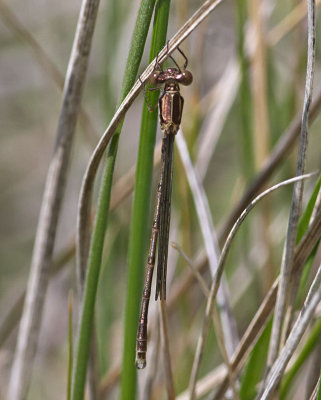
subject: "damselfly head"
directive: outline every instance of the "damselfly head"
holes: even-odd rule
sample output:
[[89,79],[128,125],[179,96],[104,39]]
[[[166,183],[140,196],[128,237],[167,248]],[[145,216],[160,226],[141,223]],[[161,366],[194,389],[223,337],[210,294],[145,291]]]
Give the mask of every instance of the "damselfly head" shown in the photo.
[[193,78],[191,72],[187,70],[180,70],[176,68],[168,68],[168,69],[164,71],[156,70],[153,72],[149,80],[152,85],[157,85],[171,83],[177,83],[185,85],[190,85],[192,82]]

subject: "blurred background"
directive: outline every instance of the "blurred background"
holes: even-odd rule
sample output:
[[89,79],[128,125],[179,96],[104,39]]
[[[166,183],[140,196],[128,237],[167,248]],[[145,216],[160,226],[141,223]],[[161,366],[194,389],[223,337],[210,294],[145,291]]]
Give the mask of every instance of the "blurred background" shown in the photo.
[[[307,23],[305,1],[291,0],[237,1],[225,0],[181,46],[189,59],[189,67],[194,77],[193,86],[181,89],[185,100],[182,129],[207,194],[215,227],[220,232],[231,211],[291,121],[302,109],[304,93],[307,49]],[[0,144],[0,239],[0,398],[4,398],[16,339],[19,314],[13,310],[26,287],[34,239],[49,161],[53,150],[62,94],[57,85],[65,75],[81,4],[79,0],[49,2],[42,0],[10,1],[0,0],[0,125],[1,129]],[[90,155],[115,111],[139,2],[122,0],[102,1],[99,10],[82,104],[87,118],[79,118],[54,252],[54,266],[59,270],[50,281],[45,307],[36,362],[28,400],[65,398],[67,377],[68,339],[68,292],[76,289],[74,247],[77,205],[81,182]],[[102,388],[102,398],[117,398],[123,334],[123,317],[127,279],[127,256],[133,180],[131,172],[135,166],[143,98],[141,94],[127,113],[121,136],[115,174],[112,207],[105,245],[96,315],[99,345],[99,372]],[[230,299],[238,336],[242,335],[276,276],[280,263],[292,193],[290,185],[275,193],[258,207],[241,229],[229,257],[226,270]],[[203,316],[205,303],[200,287],[195,283],[189,285],[171,307],[169,317],[174,375],[177,394],[186,389],[198,333]],[[170,239],[178,244],[191,259],[195,259],[204,247],[193,202],[178,154],[175,159],[171,234]],[[177,0],[172,2],[168,34],[169,39],[200,5],[200,1]],[[321,169],[320,120],[318,116],[311,125],[306,170]],[[295,175],[297,149],[295,145],[289,155],[283,158],[269,182],[268,186]],[[168,291],[187,274],[189,268],[183,258],[171,247],[169,267],[172,278]],[[223,361],[212,331],[201,370],[201,377]],[[317,42],[314,93],[320,89],[320,20],[317,6]],[[160,370],[153,384],[153,399],[164,398],[164,380]],[[316,182],[314,178],[305,183],[304,204],[308,201]],[[300,387],[288,398],[303,399],[304,384]],[[40,46],[57,69],[49,68],[40,50]],[[13,320],[7,333],[3,324],[9,314]],[[145,51],[141,71],[147,66],[148,51]],[[119,182],[125,175],[129,179],[123,189]],[[320,265],[320,251],[314,261],[314,266]],[[156,165],[154,184],[155,190],[159,171]],[[174,52],[175,59],[182,65],[184,60]],[[302,383],[308,370],[307,366],[301,372]],[[204,276],[209,284],[211,276],[206,271]],[[151,218],[155,197],[152,193]],[[160,130],[156,141],[162,140]]]

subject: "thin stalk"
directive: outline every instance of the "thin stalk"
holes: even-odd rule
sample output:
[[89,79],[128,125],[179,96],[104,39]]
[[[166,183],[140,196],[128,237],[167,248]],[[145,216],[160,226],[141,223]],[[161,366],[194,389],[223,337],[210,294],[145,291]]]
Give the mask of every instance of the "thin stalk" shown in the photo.
[[55,149],[49,165],[38,223],[32,258],[24,308],[19,330],[17,343],[10,378],[7,399],[21,400],[26,397],[31,378],[32,367],[36,353],[42,314],[46,295],[59,216],[63,199],[72,144],[83,91],[98,8],[100,0],[83,0],[82,3],[72,50],[70,57],[65,81],[62,104],[57,128]]
[[[145,251],[148,240],[149,208],[151,193],[153,165],[153,155],[155,143],[157,123],[157,111],[150,113],[145,103],[143,108],[139,146],[138,153],[133,205],[133,210],[130,228],[130,232],[128,256],[128,285],[127,290],[124,334],[123,367],[121,379],[121,399],[126,400],[135,396],[136,388],[135,347],[137,326],[140,302],[146,257]],[[157,3],[149,59],[153,60],[166,41],[167,30],[169,11],[169,0],[162,0]],[[147,97],[149,104],[157,104],[158,92],[148,92]]]
[[[217,269],[220,252],[218,241],[207,197],[203,186],[193,166],[183,134],[182,129],[177,136],[176,143],[185,172],[192,194],[206,251],[212,278],[214,278]],[[224,349],[224,353],[231,355],[237,345],[239,340],[237,335],[236,322],[232,314],[227,287],[226,281],[224,276],[222,285],[219,289],[217,301],[220,309],[220,317],[223,328],[225,341],[223,345]]]
[[67,400],[71,400],[71,387],[72,378],[73,356],[73,323],[72,325],[73,317],[73,292],[71,291],[69,292],[68,305],[68,366],[67,387]]
[[[99,274],[101,265],[104,237],[107,225],[107,220],[109,208],[112,179],[121,126],[120,126],[114,136],[109,149],[106,166],[101,188],[89,257],[87,275],[84,290],[84,298],[82,306],[76,357],[72,385],[72,400],[83,400],[84,394],[85,380],[92,332],[95,303],[96,298]],[[154,0],[142,0],[138,15],[129,53],[126,66],[120,99],[123,100],[134,83],[142,56],[149,27],[154,6]],[[83,287],[83,282],[85,274],[85,265],[81,265],[82,267],[79,272],[80,287]]]
[[[280,283],[278,291],[269,350],[267,368],[266,374],[276,359],[279,351],[282,327],[285,310],[289,282],[292,270],[299,218],[301,213],[302,205],[303,190],[304,186],[303,181],[297,181],[294,186],[290,213],[285,244],[282,259],[280,275]],[[315,58],[315,0],[308,0],[308,55],[305,94],[302,116],[302,121],[300,135],[300,142],[297,162],[296,175],[299,176],[303,174],[305,170],[305,163],[308,140],[308,123],[311,99],[312,99],[313,81]]]
[[169,341],[167,316],[166,307],[166,301],[162,298],[160,301],[160,324],[162,335],[163,358],[164,360],[164,372],[166,384],[166,388],[168,400],[175,400],[176,396],[175,393],[175,389],[173,375],[171,358],[170,354],[170,350]]

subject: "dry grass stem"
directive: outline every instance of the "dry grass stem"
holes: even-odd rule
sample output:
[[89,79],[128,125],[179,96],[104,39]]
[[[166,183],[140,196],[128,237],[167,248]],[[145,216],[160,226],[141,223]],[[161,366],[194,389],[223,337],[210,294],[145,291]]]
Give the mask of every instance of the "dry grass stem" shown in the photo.
[[[192,194],[206,251],[212,278],[214,278],[217,268],[220,252],[217,238],[206,194],[201,182],[192,164],[184,137],[180,129],[180,134],[177,136],[176,143],[186,174]],[[221,311],[221,321],[223,328],[226,344],[223,343],[224,351],[231,355],[239,341],[238,338],[236,328],[236,323],[231,311],[231,307],[228,298],[228,294],[223,286],[219,289],[218,296],[218,301]]]
[[[288,287],[293,265],[294,255],[297,233],[297,229],[302,207],[302,201],[304,185],[302,179],[294,184],[289,220],[283,254],[280,275],[280,283],[278,291],[273,323],[267,363],[267,372],[276,359],[279,351],[282,327],[285,312],[286,300],[288,293]],[[296,174],[298,176],[303,175],[305,169],[305,165],[308,137],[308,121],[311,101],[312,97],[315,56],[315,4],[314,0],[308,0],[308,56],[305,95],[304,101],[300,134],[299,152],[298,156]]]
[[166,301],[162,298],[159,303],[160,307],[160,324],[162,335],[162,346],[163,352],[164,370],[165,380],[166,384],[167,396],[169,400],[175,400],[176,397],[175,392],[174,382],[172,370],[172,364],[170,355],[169,342],[167,322]]
[[26,397],[31,375],[33,361],[35,356],[43,306],[48,282],[56,231],[66,180],[72,141],[75,129],[87,69],[91,40],[94,29],[99,1],[95,0],[89,0],[82,3],[78,24],[65,82],[62,106],[57,129],[55,150],[48,171],[36,236],[24,308],[19,330],[17,345],[10,377],[7,398],[18,400]]

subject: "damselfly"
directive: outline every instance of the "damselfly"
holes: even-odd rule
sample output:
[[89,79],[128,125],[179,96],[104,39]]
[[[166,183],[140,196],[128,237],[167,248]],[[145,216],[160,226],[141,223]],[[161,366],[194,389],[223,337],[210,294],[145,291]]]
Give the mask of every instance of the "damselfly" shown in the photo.
[[164,89],[160,96],[158,104],[159,108],[159,113],[160,125],[163,132],[162,146],[161,167],[160,176],[156,198],[156,202],[147,264],[145,280],[138,326],[136,348],[136,368],[141,369],[146,366],[147,336],[147,328],[148,310],[151,291],[152,279],[156,256],[157,239],[158,239],[157,270],[157,276],[155,300],[159,299],[166,299],[166,282],[167,266],[171,199],[173,168],[173,158],[174,140],[180,126],[183,108],[184,100],[180,93],[180,89],[179,84],[186,85],[190,85],[193,79],[190,71],[186,70],[188,61],[182,50],[178,49],[185,59],[184,66],[182,70],[171,56],[170,57],[178,68],[169,68],[164,71],[156,58],[156,68],[150,79],[151,85],[164,85]]

